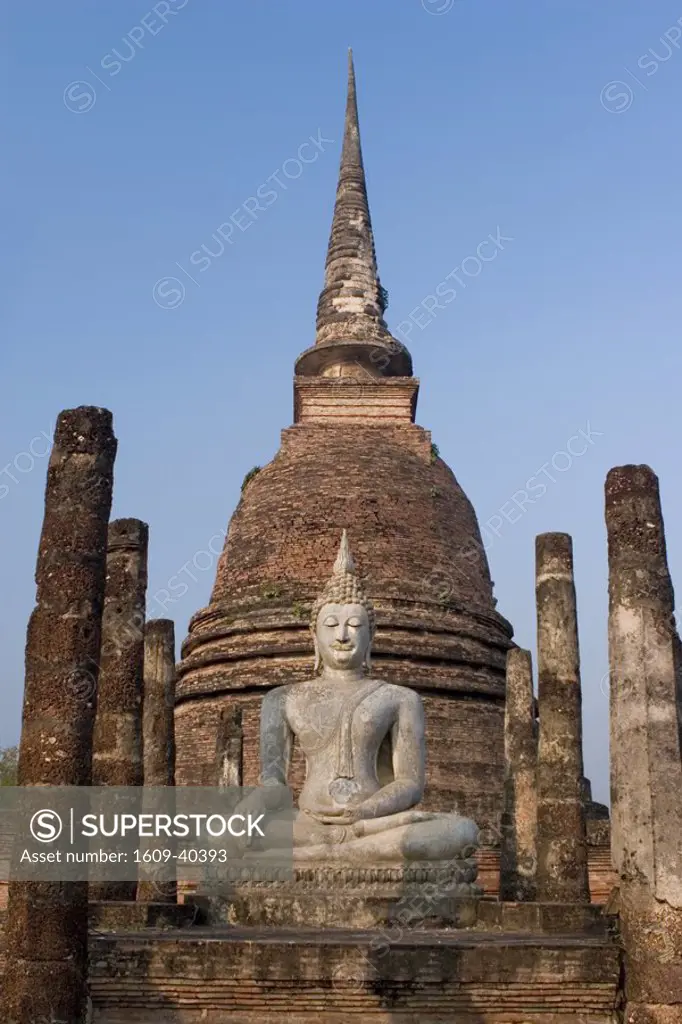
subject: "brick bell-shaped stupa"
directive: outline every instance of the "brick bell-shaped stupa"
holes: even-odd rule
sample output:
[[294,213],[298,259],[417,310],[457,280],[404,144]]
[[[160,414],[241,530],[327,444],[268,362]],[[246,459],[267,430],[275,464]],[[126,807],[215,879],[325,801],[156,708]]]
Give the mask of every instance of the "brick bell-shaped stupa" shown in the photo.
[[[293,425],[284,431],[276,458],[249,479],[230,524],[209,606],[193,616],[179,671],[176,712],[177,784],[217,785],[218,776],[217,742],[223,721],[241,713],[244,785],[258,782],[258,726],[261,699],[268,688],[311,677],[313,649],[309,623],[311,605],[329,575],[342,530],[346,529],[378,619],[372,673],[394,683],[411,685],[423,695],[427,720],[427,809],[458,810],[485,827],[498,824],[502,800],[505,659],[512,633],[509,623],[496,612],[489,570],[474,509],[447,465],[437,455],[428,432],[414,423],[419,385],[408,350],[392,337],[384,320],[385,294],[379,282],[360,142],[354,72],[351,55],[342,157],[322,293],[318,304],[316,341],[295,362]],[[292,772],[300,778],[302,759],[295,751]]]

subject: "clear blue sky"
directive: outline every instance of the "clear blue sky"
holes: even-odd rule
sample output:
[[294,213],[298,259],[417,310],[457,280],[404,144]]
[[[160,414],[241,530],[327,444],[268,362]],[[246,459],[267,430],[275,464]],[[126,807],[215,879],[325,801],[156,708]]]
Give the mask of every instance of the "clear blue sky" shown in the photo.
[[[0,453],[0,485],[2,572],[0,743],[18,738],[26,623],[35,599],[33,580],[47,459],[41,458],[58,410],[84,403],[113,409],[119,442],[113,515],[141,517],[151,523],[150,615],[164,614],[152,597],[189,561],[188,592],[167,609],[182,640],[188,619],[208,598],[216,565],[198,553],[228,524],[245,471],[272,458],[292,414],[292,369],[296,355],[311,344],[340,151],[347,45],[355,50],[364,149],[382,282],[390,292],[389,324],[396,328],[454,269],[465,285],[430,321],[418,311],[409,343],[422,387],[418,414],[486,523],[546,464],[546,493],[492,533],[489,554],[500,610],[514,623],[519,644],[534,647],[533,540],[538,531],[565,530],[574,536],[583,661],[586,762],[599,796],[607,793],[606,576],[603,482],[609,466],[646,461],[660,474],[673,574],[682,579],[679,303],[682,223],[679,120],[682,61],[679,3],[569,0],[371,0],[224,3],[127,0],[49,4],[41,0],[6,11],[6,83],[13,93],[4,110],[4,281]],[[233,216],[231,243],[201,271],[190,259]],[[474,260],[457,269],[496,230],[512,240],[479,273]],[[185,298],[175,309],[154,302],[154,284],[172,275],[184,281]],[[582,457],[552,459],[587,424],[598,435]],[[317,131],[328,141],[297,178],[297,151]],[[261,187],[264,209],[249,216],[242,205]],[[162,303],[174,300],[173,283],[157,288]]]

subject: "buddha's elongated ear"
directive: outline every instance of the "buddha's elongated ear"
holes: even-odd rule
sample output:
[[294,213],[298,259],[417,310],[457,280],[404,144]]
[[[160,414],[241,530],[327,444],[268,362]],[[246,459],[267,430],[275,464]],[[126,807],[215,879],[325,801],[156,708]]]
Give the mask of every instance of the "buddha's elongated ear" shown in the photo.
[[364,667],[366,668],[367,672],[371,674],[371,655],[372,637],[371,637],[365,653],[364,662]]
[[315,659],[314,664],[314,672],[316,675],[319,671],[321,662],[318,642],[317,637],[313,632],[314,650]]

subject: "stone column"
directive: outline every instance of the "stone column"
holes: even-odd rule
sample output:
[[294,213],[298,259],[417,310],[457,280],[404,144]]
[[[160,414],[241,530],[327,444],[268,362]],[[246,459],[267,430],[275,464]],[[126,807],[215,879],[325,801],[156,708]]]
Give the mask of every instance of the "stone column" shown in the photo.
[[533,688],[531,653],[516,647],[509,651],[507,657],[504,739],[505,743],[505,771],[500,870],[500,899],[512,901],[526,901],[535,899],[537,804],[536,776],[537,772],[537,740]]
[[548,533],[536,537],[536,577],[539,725],[538,753],[537,866],[537,900],[549,902],[590,902],[585,820],[582,798],[583,763],[580,670],[575,588],[573,574],[572,540],[568,534]]
[[175,785],[175,745],[174,734],[175,676],[175,637],[173,620],[155,619],[146,623],[144,634],[144,686],[143,719],[144,786],[171,786]]
[[647,466],[629,466],[613,468],[606,479],[606,516],[609,556],[610,758],[612,810],[612,858],[620,879],[621,930],[625,951],[626,1020],[631,1024],[671,1024],[682,1017],[682,768],[677,701],[677,637],[674,625],[674,595],[669,573],[657,475]]
[[242,712],[241,708],[231,708],[222,712],[220,717],[216,749],[218,777],[218,786],[223,787],[241,787],[243,783],[243,743]]
[[[148,525],[136,519],[119,519],[111,522],[108,533],[105,598],[102,622],[102,640],[97,712],[93,744],[93,786],[143,786],[142,718],[145,602],[147,567]],[[92,885],[92,899],[135,900],[136,882],[113,882]]]
[[[105,409],[82,407],[59,414],[48,468],[44,518],[36,569],[37,601],[28,626],[25,662],[26,670],[18,776],[19,786],[91,784],[91,762],[105,574],[107,524],[110,511],[116,440],[113,434],[111,413]],[[79,1024],[85,1017],[87,954],[87,883],[10,882],[7,927],[7,961],[3,983],[1,1020],[7,1024],[34,1024],[38,1021],[62,1021]]]
[[[146,622],[144,638],[144,685],[143,718],[144,783],[146,787],[173,787],[175,783],[175,745],[174,732],[175,674],[175,638],[173,621],[166,619],[157,619]],[[141,880],[138,885],[137,894],[138,901],[155,902],[177,902],[177,885],[175,881],[163,881]]]

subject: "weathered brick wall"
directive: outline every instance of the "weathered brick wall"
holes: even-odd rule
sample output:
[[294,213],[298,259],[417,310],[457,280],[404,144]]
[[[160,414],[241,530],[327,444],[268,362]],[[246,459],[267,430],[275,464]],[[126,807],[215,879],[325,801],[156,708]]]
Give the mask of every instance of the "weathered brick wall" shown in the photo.
[[[618,881],[616,873],[613,869],[611,861],[610,846],[602,845],[588,847],[589,882],[591,903],[603,905],[607,903],[612,892]],[[498,850],[480,849],[478,853],[478,876],[477,881],[482,887],[486,896],[499,896],[500,867]]]
[[[353,553],[375,597],[391,594],[412,602],[422,596],[438,605],[445,593],[449,601],[492,611],[492,589],[488,566],[482,547],[474,510],[443,460],[432,460],[430,434],[411,424],[378,427],[359,425],[348,426],[296,425],[283,433],[283,444],[275,459],[251,480],[233,517],[211,601],[233,600],[277,583],[307,585],[316,591],[329,574],[342,528],[348,528]],[[434,585],[433,574],[436,569],[447,575],[447,587]]]
[[217,941],[175,935],[150,941],[143,936],[100,937],[91,942],[91,990],[94,1024],[220,1024],[228,1019],[235,1024],[260,1024],[285,1020],[293,1024],[346,1024],[350,1020],[383,1024],[437,1024],[453,1020],[461,1024],[576,1024],[612,1024],[618,997],[620,963],[618,947],[604,939],[531,936],[494,941],[468,933],[464,938],[411,934],[398,943],[373,946],[371,933],[337,933],[322,940],[319,932],[268,934],[266,941],[255,929],[236,933],[232,928],[230,937]]

